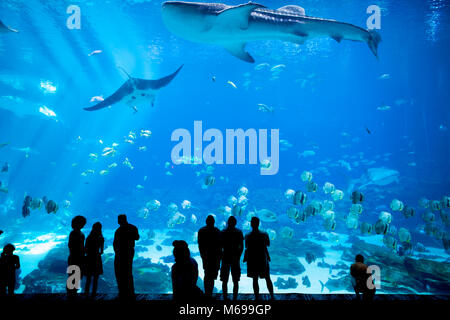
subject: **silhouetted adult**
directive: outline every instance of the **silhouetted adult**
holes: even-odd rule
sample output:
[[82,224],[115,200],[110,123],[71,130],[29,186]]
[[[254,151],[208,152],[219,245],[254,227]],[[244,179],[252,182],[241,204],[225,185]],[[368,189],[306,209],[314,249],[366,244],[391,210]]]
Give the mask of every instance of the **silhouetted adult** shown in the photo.
[[372,274],[368,273],[368,266],[364,262],[364,258],[361,254],[357,254],[355,258],[355,263],[351,265],[350,269],[350,273],[352,277],[352,285],[355,291],[356,296],[357,300],[360,300],[360,294],[364,295],[363,296],[363,300],[372,300],[374,296],[376,291],[375,287],[369,288],[368,284],[371,280],[373,284]]
[[99,276],[103,273],[102,255],[104,250],[104,239],[102,233],[102,226],[100,222],[95,222],[90,233],[86,239],[85,247],[86,255],[86,265],[85,272],[86,276],[85,293],[86,296],[89,296],[91,281],[92,283],[92,297],[95,297],[96,293],[97,293],[98,281]]
[[[68,265],[71,266],[75,265],[79,267],[81,271],[81,277],[84,273],[85,261],[85,235],[81,231],[87,222],[85,217],[81,216],[77,216],[72,219],[71,225],[73,230],[71,232],[69,236],[69,240],[68,244],[69,250]],[[69,297],[74,297],[77,293],[77,289],[67,289],[67,293]]]
[[134,298],[135,296],[132,269],[134,254],[135,241],[139,240],[140,238],[137,228],[133,225],[128,223],[126,215],[118,215],[118,221],[119,227],[115,233],[113,245],[115,253],[115,258],[114,262],[115,274],[119,292],[119,298]]
[[267,287],[272,299],[274,299],[273,285],[270,276],[270,271],[269,266],[270,258],[267,247],[270,246],[270,240],[267,233],[259,230],[260,219],[256,217],[252,217],[251,222],[252,231],[245,236],[245,246],[246,250],[244,256],[244,262],[247,262],[247,276],[253,279],[253,287],[256,301],[259,299],[259,289],[258,278],[262,278],[266,280]]
[[202,298],[203,292],[196,285],[198,278],[198,264],[190,255],[190,251],[186,242],[182,240],[176,240],[172,242],[174,249],[173,251],[175,262],[171,269],[171,273],[173,292],[173,299],[181,301],[197,301]]
[[209,215],[206,220],[206,226],[201,228],[198,232],[198,245],[203,264],[204,272],[204,285],[205,295],[211,298],[214,287],[214,282],[217,278],[220,267],[221,253],[220,230],[214,226],[215,220],[213,216]]
[[240,261],[244,246],[244,239],[242,231],[236,228],[237,221],[234,216],[230,216],[228,220],[227,227],[221,233],[221,240],[223,253],[222,254],[222,261],[220,277],[222,282],[222,288],[224,300],[227,300],[228,296],[228,282],[230,271],[231,270],[233,285],[233,300],[237,299],[240,278],[241,274]]
[[8,244],[4,246],[3,251],[0,257],[0,296],[4,296],[7,292],[9,296],[13,296],[15,288],[16,282],[16,270],[20,268],[20,260],[18,256],[13,254],[15,248],[13,244]]

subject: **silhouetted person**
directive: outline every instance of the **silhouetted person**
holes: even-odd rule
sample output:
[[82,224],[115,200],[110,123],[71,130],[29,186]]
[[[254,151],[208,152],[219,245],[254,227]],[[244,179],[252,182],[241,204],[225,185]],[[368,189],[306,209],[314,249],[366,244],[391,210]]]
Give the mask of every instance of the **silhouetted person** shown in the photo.
[[204,272],[204,287],[206,297],[211,297],[214,289],[214,282],[217,278],[220,267],[221,253],[220,230],[214,226],[215,220],[213,216],[209,215],[206,220],[206,226],[201,228],[198,233],[198,245],[203,264]]
[[16,270],[20,268],[20,260],[18,256],[13,254],[15,247],[11,244],[7,244],[3,249],[3,251],[0,257],[0,296],[4,296],[7,292],[9,296],[13,296],[15,288],[16,282]]
[[196,285],[198,278],[198,264],[190,255],[190,251],[186,242],[182,240],[176,240],[172,242],[174,249],[173,251],[175,262],[171,269],[171,273],[173,292],[173,299],[176,300],[183,301],[181,300],[197,301],[203,297],[203,293]]
[[[68,244],[69,250],[68,265],[70,266],[75,265],[79,267],[81,271],[81,277],[84,273],[85,263],[85,235],[81,231],[87,222],[85,217],[81,216],[77,216],[72,219],[71,225],[73,229],[69,236],[69,240]],[[67,289],[67,293],[69,297],[73,297],[77,295],[77,289]]]
[[228,288],[228,282],[230,271],[231,270],[233,285],[233,300],[237,299],[240,278],[241,274],[240,261],[244,246],[244,239],[242,231],[236,228],[237,221],[234,216],[230,216],[228,220],[227,226],[228,227],[221,232],[221,240],[223,253],[222,254],[222,261],[220,277],[222,282],[222,288],[224,300],[227,300]]
[[95,222],[90,233],[86,240],[85,246],[86,256],[86,265],[85,272],[86,276],[85,293],[86,296],[89,296],[91,281],[92,283],[92,297],[96,296],[98,284],[98,279],[101,274],[103,274],[102,256],[104,249],[104,239],[102,233],[102,226],[100,222]]
[[139,240],[140,238],[137,228],[133,225],[128,223],[126,215],[118,215],[118,221],[119,227],[115,233],[113,245],[115,253],[115,258],[114,262],[115,274],[119,292],[119,298],[133,298],[135,297],[133,276],[132,271],[133,260],[135,251],[135,241]]
[[[350,272],[352,279],[352,285],[355,291],[356,297],[360,301],[360,294],[364,295],[363,296],[363,300],[372,300],[376,290],[375,287],[369,289],[368,284],[369,278],[372,279],[372,273],[368,273],[368,266],[364,262],[364,258],[361,254],[357,254],[355,258],[355,263],[351,265]],[[373,279],[371,284],[374,284]]]
[[273,285],[270,276],[269,262],[270,258],[267,247],[270,246],[270,240],[268,234],[259,230],[260,219],[256,217],[252,217],[251,222],[252,231],[245,236],[245,245],[246,251],[244,255],[244,262],[247,262],[247,276],[253,279],[253,287],[256,301],[259,299],[259,289],[258,278],[262,278],[266,280],[267,287],[272,299],[274,299]]

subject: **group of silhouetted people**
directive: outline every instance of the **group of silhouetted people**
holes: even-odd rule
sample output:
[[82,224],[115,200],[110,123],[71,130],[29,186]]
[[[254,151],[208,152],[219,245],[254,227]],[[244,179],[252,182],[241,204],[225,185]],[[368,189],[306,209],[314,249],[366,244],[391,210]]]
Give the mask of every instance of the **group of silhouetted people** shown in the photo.
[[[273,286],[270,276],[269,262],[270,258],[267,247],[271,244],[267,233],[259,230],[259,220],[256,216],[251,219],[252,231],[244,237],[242,231],[236,228],[237,221],[235,217],[229,217],[226,228],[221,231],[214,226],[215,222],[213,215],[209,215],[206,220],[206,226],[201,228],[198,233],[198,245],[204,271],[204,295],[208,298],[212,297],[214,282],[217,278],[220,270],[220,278],[222,285],[223,299],[228,300],[228,283],[230,272],[233,283],[233,299],[237,300],[241,272],[240,263],[245,241],[245,250],[243,262],[247,262],[247,276],[252,278],[255,299],[259,299],[259,291],[258,278],[266,279],[267,286],[272,299],[274,298]],[[174,299],[181,299],[201,295],[196,284],[198,276],[198,265],[191,257],[186,242],[182,241],[173,241],[174,249],[175,263],[172,269],[172,276]]]
[[[231,272],[233,287],[233,300],[237,300],[241,270],[240,266],[242,253],[244,252],[243,262],[247,262],[247,276],[253,279],[253,287],[256,301],[259,299],[259,278],[265,279],[270,296],[274,298],[273,284],[270,278],[270,270],[269,266],[270,258],[268,250],[270,241],[267,233],[259,230],[260,219],[252,216],[251,223],[251,231],[244,237],[242,231],[236,228],[237,221],[235,217],[230,216],[225,229],[221,231],[215,227],[215,218],[210,214],[206,220],[206,225],[198,231],[198,246],[204,269],[204,292],[197,286],[198,274],[198,263],[191,257],[187,242],[180,240],[173,241],[173,253],[175,260],[171,272],[174,300],[184,300],[199,301],[205,298],[211,298],[214,288],[214,282],[217,278],[220,270],[220,278],[224,300],[228,300],[228,281]],[[104,251],[104,238],[102,234],[102,226],[100,222],[94,223],[91,231],[86,239],[82,231],[87,221],[84,216],[77,216],[72,219],[72,230],[70,234],[68,243],[69,251],[68,266],[79,266],[81,273],[86,279],[84,292],[86,296],[96,296],[99,277],[103,272],[102,255]],[[126,215],[118,215],[119,228],[115,232],[113,245],[115,254],[114,265],[116,279],[119,292],[119,298],[135,298],[132,268],[135,251],[135,243],[140,237],[137,227],[128,223]],[[0,296],[13,296],[16,284],[16,272],[20,267],[20,260],[18,256],[13,254],[15,250],[14,244],[6,244],[0,257]],[[362,255],[358,254],[350,269],[352,283],[357,299],[372,300],[375,294],[374,280]],[[66,289],[69,297],[76,297],[77,289]]]
[[[81,275],[86,277],[85,290],[85,295],[89,297],[91,284],[92,284],[92,296],[96,296],[99,276],[103,273],[102,255],[104,250],[104,239],[102,233],[102,226],[100,222],[95,222],[89,235],[86,239],[81,230],[86,224],[86,218],[82,216],[76,216],[72,221],[72,232],[70,233],[68,246],[69,250],[68,266],[77,265],[81,271]],[[114,266],[116,279],[120,298],[134,298],[134,284],[132,272],[132,266],[134,254],[135,241],[139,240],[139,235],[138,230],[135,226],[128,223],[126,215],[118,215],[118,221],[119,227],[115,233],[113,245],[115,253]],[[77,295],[77,289],[67,289],[69,298]]]

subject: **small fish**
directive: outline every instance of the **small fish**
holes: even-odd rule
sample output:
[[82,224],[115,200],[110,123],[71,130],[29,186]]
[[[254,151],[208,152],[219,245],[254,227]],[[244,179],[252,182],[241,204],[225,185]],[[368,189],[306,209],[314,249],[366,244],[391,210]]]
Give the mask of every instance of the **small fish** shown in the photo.
[[124,165],[128,167],[132,170],[134,169],[134,168],[128,158],[125,158],[125,160],[123,162]]
[[56,86],[53,85],[53,82],[46,80],[48,81],[41,81],[40,84],[41,90],[42,88],[45,93],[55,93],[57,89]]
[[231,81],[226,82],[231,85],[233,88],[237,89],[237,86]]
[[392,108],[388,105],[382,104],[381,106],[377,107],[377,110],[382,111],[387,111],[391,109]]
[[274,112],[274,108],[272,107],[262,103],[258,103],[258,110],[264,112]]
[[102,152],[102,155],[103,157],[108,156],[114,156],[116,152],[116,150],[111,147],[105,147]]
[[44,105],[39,108],[39,112],[43,114],[48,117],[55,117],[57,116],[55,112],[47,107],[47,106]]
[[146,130],[142,129],[140,132],[140,136],[143,137],[147,138],[151,136],[152,132],[150,130]]
[[102,50],[96,50],[92,51],[92,52],[87,55],[89,56],[95,55],[103,52],[102,51]]
[[89,156],[89,158],[93,161],[97,161],[98,157],[98,155],[94,153],[90,153]]
[[278,65],[277,65],[271,68],[270,71],[273,72],[279,72],[285,69],[286,66],[284,64],[280,64]]
[[365,128],[367,133],[368,133],[370,136],[371,132],[367,126]]
[[90,169],[87,170],[81,173],[82,176],[87,176],[89,174],[94,174],[94,170]]
[[384,74],[381,75],[381,77],[380,75],[378,79],[381,80],[386,80],[390,79],[390,74],[386,74],[388,73]]
[[261,63],[257,65],[256,65],[254,69],[257,70],[261,70],[265,68],[270,68],[270,65],[267,63]]
[[212,82],[216,82],[216,77],[214,76],[212,76]]

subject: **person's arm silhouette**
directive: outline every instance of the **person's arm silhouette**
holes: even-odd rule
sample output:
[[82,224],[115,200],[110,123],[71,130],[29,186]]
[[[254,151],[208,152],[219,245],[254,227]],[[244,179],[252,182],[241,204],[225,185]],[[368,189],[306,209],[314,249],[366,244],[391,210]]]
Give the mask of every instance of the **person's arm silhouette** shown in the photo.
[[101,241],[100,252],[101,256],[104,252],[104,239],[105,238],[101,237]]
[[14,254],[14,259],[15,269],[20,269],[20,260],[19,256],[15,255]]
[[240,230],[239,234],[238,249],[239,257],[241,256],[244,248],[244,239],[243,234]]

